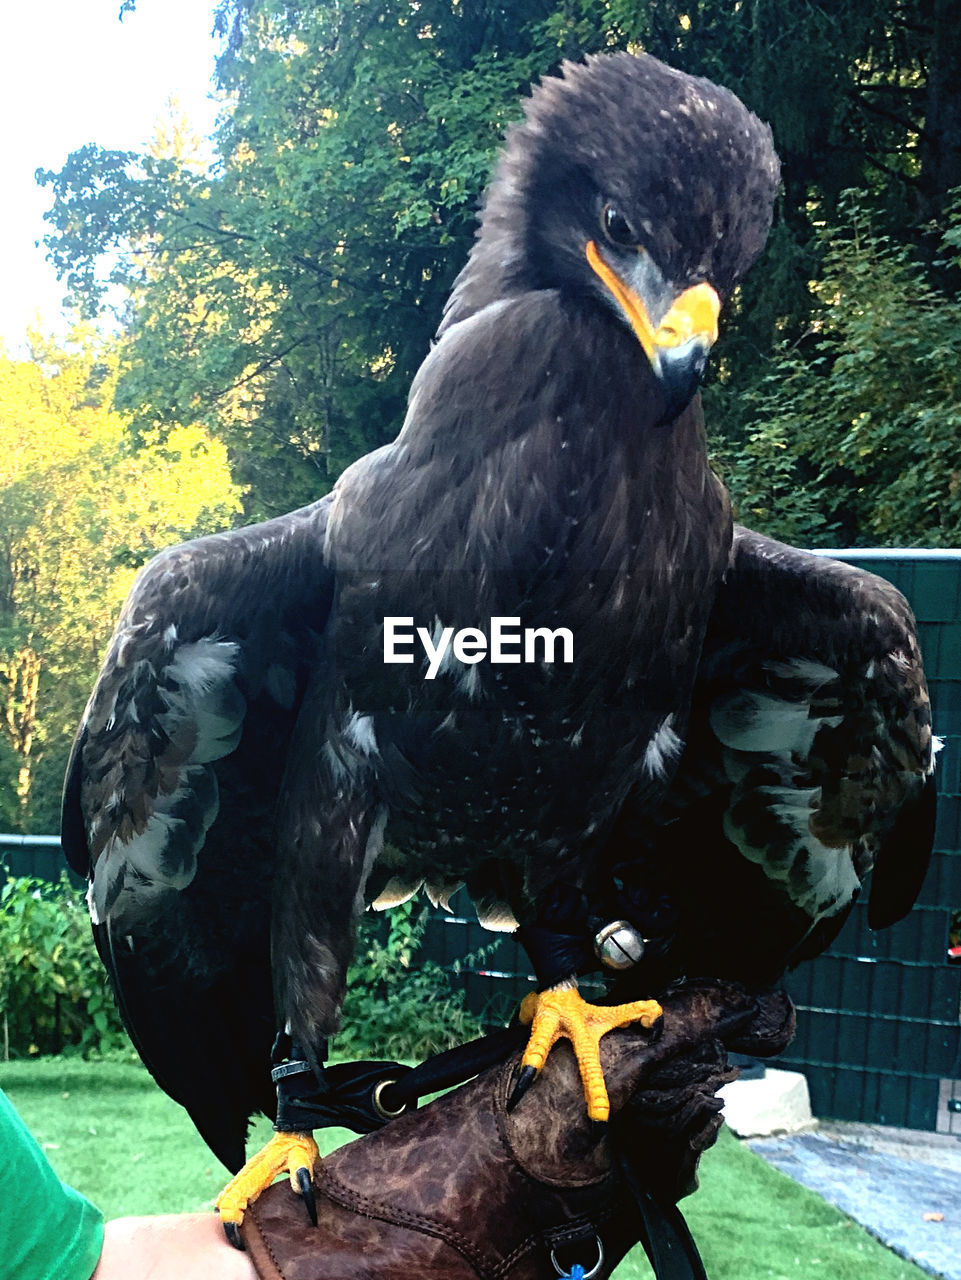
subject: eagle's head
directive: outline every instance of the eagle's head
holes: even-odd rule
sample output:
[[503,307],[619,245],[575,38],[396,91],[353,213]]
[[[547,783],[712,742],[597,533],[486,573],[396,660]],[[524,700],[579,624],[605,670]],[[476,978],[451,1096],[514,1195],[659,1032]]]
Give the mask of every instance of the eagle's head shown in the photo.
[[534,89],[522,120],[511,129],[486,198],[477,243],[451,300],[451,321],[477,309],[478,304],[532,289],[558,289],[589,298],[633,330],[666,394],[670,419],[692,397],[716,333],[719,308],[763,249],[771,219],[780,170],[769,130],[729,91],[671,68],[648,55],[619,54],[590,56],[584,64],[565,63],[560,76],[546,78]]

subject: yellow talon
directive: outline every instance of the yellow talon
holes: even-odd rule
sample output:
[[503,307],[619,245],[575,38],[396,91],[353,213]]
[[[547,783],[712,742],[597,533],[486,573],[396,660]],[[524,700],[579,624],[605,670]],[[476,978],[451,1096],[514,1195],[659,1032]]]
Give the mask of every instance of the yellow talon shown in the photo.
[[540,1072],[553,1045],[563,1036],[571,1041],[578,1062],[589,1118],[607,1122],[611,1111],[600,1060],[599,1041],[608,1031],[636,1022],[647,1028],[651,1027],[663,1013],[656,1000],[643,1000],[615,1006],[597,1006],[586,1002],[575,987],[530,994],[522,1001],[520,1016],[522,1022],[532,1022],[532,1031],[521,1063]]
[[525,1024],[532,1023],[536,1014],[539,996],[537,992],[533,991],[526,994],[521,1003],[518,1016],[520,1021]]
[[241,1225],[247,1205],[259,1196],[274,1180],[278,1174],[287,1172],[293,1190],[298,1192],[297,1170],[306,1168],[311,1174],[320,1158],[318,1148],[311,1134],[306,1132],[277,1132],[265,1147],[250,1159],[221,1192],[215,1203],[223,1224]]

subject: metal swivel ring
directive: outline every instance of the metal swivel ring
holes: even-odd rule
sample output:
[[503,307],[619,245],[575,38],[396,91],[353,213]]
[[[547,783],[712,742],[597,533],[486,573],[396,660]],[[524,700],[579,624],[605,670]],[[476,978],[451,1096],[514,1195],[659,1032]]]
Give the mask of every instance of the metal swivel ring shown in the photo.
[[567,1270],[563,1270],[556,1257],[556,1250],[552,1249],[550,1255],[551,1262],[558,1276],[563,1280],[572,1280],[575,1270],[579,1272],[580,1280],[590,1280],[599,1273],[603,1266],[605,1257],[603,1245],[600,1236],[595,1233],[595,1242],[597,1250],[597,1260],[590,1270],[586,1270],[581,1266]]

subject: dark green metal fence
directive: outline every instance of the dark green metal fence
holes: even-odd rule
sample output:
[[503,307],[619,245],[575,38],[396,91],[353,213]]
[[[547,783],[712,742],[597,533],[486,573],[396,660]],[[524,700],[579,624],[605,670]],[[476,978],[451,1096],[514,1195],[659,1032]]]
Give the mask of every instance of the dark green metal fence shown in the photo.
[[26,836],[0,833],[0,883],[8,877],[30,876],[43,879],[58,879],[62,871],[67,871],[66,864],[61,854],[59,838],[51,835]]
[[961,968],[949,966],[947,955],[951,919],[961,908],[961,615],[961,552],[886,552],[851,551],[831,553],[889,579],[908,597],[917,618],[932,702],[935,731],[945,740],[938,764],[939,811],[932,865],[915,910],[895,928],[874,934],[867,926],[867,906],[859,902],[831,951],[790,976],[789,988],[799,1007],[798,1036],[781,1061],[806,1072],[816,1114],[961,1134]]
[[[893,581],[910,600],[918,620],[934,710],[935,731],[946,741],[939,759],[939,814],[933,863],[917,906],[903,923],[876,935],[867,928],[866,907],[859,903],[831,951],[790,976],[789,987],[799,1009],[797,1039],[778,1064],[805,1071],[816,1115],[961,1134],[961,968],[948,965],[947,953],[951,916],[961,910],[961,561],[961,552],[831,552]],[[453,982],[465,991],[468,1004],[492,1024],[503,1024],[533,981],[527,957],[512,937],[487,933],[466,913],[459,914],[431,913],[425,937],[425,953],[452,971]],[[0,864],[11,873],[57,877],[61,865],[54,837],[42,846],[0,836]]]

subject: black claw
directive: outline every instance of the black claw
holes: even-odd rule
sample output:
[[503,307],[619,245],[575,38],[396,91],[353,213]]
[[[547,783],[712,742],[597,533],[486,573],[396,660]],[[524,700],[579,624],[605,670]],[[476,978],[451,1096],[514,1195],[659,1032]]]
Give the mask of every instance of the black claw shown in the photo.
[[239,1224],[232,1222],[222,1222],[223,1231],[229,1244],[239,1251],[245,1251],[245,1246],[240,1235]]
[[595,1119],[590,1119],[589,1124],[589,1142],[592,1147],[603,1139],[607,1131],[608,1125],[607,1121]]
[[296,1171],[296,1176],[299,1189],[305,1208],[313,1226],[318,1226],[318,1217],[310,1170],[301,1165]]
[[537,1077],[538,1072],[535,1067],[527,1065],[522,1067],[520,1073],[506,1105],[506,1109],[508,1113],[512,1112],[522,1098],[528,1091]]

